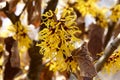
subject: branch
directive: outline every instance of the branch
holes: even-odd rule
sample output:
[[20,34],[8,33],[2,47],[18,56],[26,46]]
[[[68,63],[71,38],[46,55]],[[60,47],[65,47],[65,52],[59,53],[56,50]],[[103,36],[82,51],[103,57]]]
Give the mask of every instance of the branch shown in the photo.
[[50,0],[48,3],[48,5],[44,11],[44,13],[50,10],[55,11],[56,7],[58,3],[58,0]]
[[95,67],[98,73],[101,69],[102,69],[105,63],[113,52],[115,51],[120,44],[120,34],[119,34],[116,39],[114,39],[112,43],[106,47],[106,48],[103,55],[102,55],[95,65]]
[[14,25],[18,20],[19,22],[19,16],[17,16],[13,13],[15,12],[11,12],[10,14],[9,8],[9,4],[10,3],[6,2],[6,8],[5,6],[2,10],[1,8],[0,11],[3,11],[5,14],[12,22]]
[[[20,63],[18,51],[17,50],[19,50],[15,48],[17,48],[17,42],[11,37],[9,37],[5,39],[5,44],[6,44],[5,48],[9,53],[9,55],[7,59],[6,57],[7,62],[5,64],[5,68],[3,74],[4,74],[3,79],[4,80],[13,80],[17,73],[19,73],[21,71],[20,67]],[[15,49],[16,49],[16,50],[12,50]]]
[[41,69],[42,70],[44,66],[43,64],[42,66],[42,56],[39,52],[39,49],[41,49],[37,46],[36,45],[37,42],[35,41],[33,41],[33,43],[29,49],[30,50],[28,50],[31,61],[30,59],[30,67],[28,73],[28,75],[27,75],[30,80],[40,80]]
[[27,17],[28,23],[29,24],[33,24],[36,28],[39,27],[40,27],[41,16],[40,18],[41,14],[41,1],[43,0],[28,0],[27,7],[28,19]]
[[20,17],[27,7],[28,5],[28,0],[25,4],[25,5],[22,11],[19,15],[19,17]]
[[109,24],[108,28],[108,32],[107,32],[104,44],[104,49],[106,47],[112,35],[115,25],[115,23],[110,23],[112,24]]

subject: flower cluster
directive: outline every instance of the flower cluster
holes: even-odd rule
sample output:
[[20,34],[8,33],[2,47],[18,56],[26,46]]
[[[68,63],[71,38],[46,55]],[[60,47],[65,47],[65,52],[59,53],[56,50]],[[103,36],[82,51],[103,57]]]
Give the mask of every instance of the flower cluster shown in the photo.
[[110,17],[112,21],[117,22],[120,17],[120,4],[118,5],[117,5],[113,8],[111,9],[112,13],[112,15]]
[[104,14],[102,13],[98,13],[96,17],[96,20],[97,24],[101,25],[100,26],[104,28],[105,27],[107,27],[108,23],[108,21]]
[[75,19],[76,21],[76,16],[72,8],[66,8],[68,9],[64,9],[62,15],[61,13],[61,17],[58,21],[56,17],[56,12],[57,11],[53,12],[50,10],[44,14],[43,13],[43,18],[44,18],[41,24],[41,27],[45,27],[44,29],[39,32],[39,39],[41,42],[36,45],[41,47],[40,52],[40,53],[44,55],[44,59],[47,60],[51,60],[51,61],[48,65],[51,67],[49,68],[55,71],[58,70],[63,71],[67,69],[70,69],[71,66],[72,70],[75,70],[76,66],[77,66],[72,57],[71,52],[75,49],[74,44],[76,41],[80,41],[79,39],[75,37],[75,33],[81,31],[76,26]]
[[77,0],[77,5],[76,3],[75,8],[77,8],[80,12],[82,15],[83,16],[88,15],[86,14],[91,14],[92,16],[96,16],[96,14],[97,10],[98,10],[95,2],[97,1],[95,0]]
[[103,10],[103,8],[99,8],[97,4],[97,1],[99,0],[77,0],[76,4],[74,5],[74,9],[75,8],[80,12],[83,17],[84,17],[88,14],[92,15],[96,20],[96,23],[100,25],[102,27],[107,27],[108,21],[106,17],[105,18],[105,13],[106,13],[108,9],[104,8]]
[[30,45],[32,42],[28,35],[27,34],[28,30],[29,31],[26,27],[21,24],[21,22],[16,22],[16,24],[11,26],[10,26],[8,30],[15,33],[13,36],[13,40],[14,39],[18,41],[18,45],[19,49],[22,49],[23,47],[27,49],[31,46]]
[[120,70],[120,49],[119,49],[115,51],[109,58],[105,65],[103,70],[108,72],[109,74],[112,70],[112,72],[118,72],[116,71]]

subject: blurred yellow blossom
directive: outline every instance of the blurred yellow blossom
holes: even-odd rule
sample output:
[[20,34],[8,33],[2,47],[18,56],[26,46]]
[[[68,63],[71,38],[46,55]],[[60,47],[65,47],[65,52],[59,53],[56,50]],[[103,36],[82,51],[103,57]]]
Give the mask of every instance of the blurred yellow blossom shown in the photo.
[[18,45],[19,49],[21,49],[23,51],[22,49],[25,48],[23,49],[27,49],[31,46],[30,45],[32,42],[28,35],[27,36],[27,32],[30,31],[19,22],[16,22],[16,24],[9,27],[8,30],[12,32],[14,32],[13,38],[18,41]]
[[105,14],[106,14],[109,9],[104,7],[105,8],[100,8],[97,4],[97,2],[100,0],[75,0],[77,1],[75,5],[74,4],[74,8],[76,8],[84,18],[87,14],[88,14],[92,15],[95,19],[96,17],[96,20],[97,24],[98,24],[102,27],[107,27],[108,21]]
[[96,3],[97,0],[77,0],[77,4],[75,6],[80,12],[82,15],[83,16],[85,16],[87,14],[91,14],[92,16],[96,16],[96,12],[98,11]]
[[120,17],[120,4],[117,5],[113,8],[111,9],[112,13],[112,15],[110,17],[112,21],[117,22]]
[[81,41],[77,38],[76,38],[74,34],[77,32],[81,33],[80,32],[80,31],[76,25],[75,21],[76,19],[76,14],[75,16],[74,12],[72,8],[68,8],[64,9],[62,14],[60,20],[57,20],[56,16],[56,12],[53,12],[50,10],[44,14],[43,15],[44,18],[42,24],[41,22],[41,27],[45,27],[44,29],[39,32],[39,39],[41,42],[36,45],[41,47],[40,52],[40,53],[44,55],[44,59],[48,60],[47,59],[51,60],[51,62],[47,65],[50,65],[50,70],[54,70],[54,71],[58,70],[63,71],[67,69],[70,69],[71,66],[72,70],[76,70],[72,67],[76,67],[76,63],[72,61],[67,60],[67,62],[66,59],[68,59],[71,55],[71,53],[75,48],[73,44],[77,41]]
[[103,28],[108,26],[108,21],[104,14],[102,13],[98,13],[96,17],[96,21],[98,25],[99,24],[102,28],[103,26]]
[[104,71],[109,73],[112,72],[114,73],[118,71],[119,69],[120,71],[120,46],[118,50],[117,50],[110,56],[103,69]]

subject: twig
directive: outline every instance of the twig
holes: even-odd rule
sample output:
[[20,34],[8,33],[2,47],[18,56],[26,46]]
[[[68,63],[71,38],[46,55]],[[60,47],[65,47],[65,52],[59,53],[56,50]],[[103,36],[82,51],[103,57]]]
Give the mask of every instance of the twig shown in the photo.
[[1,8],[0,11],[3,11],[5,14],[12,22],[14,25],[18,20],[19,22],[19,16],[17,16],[13,13],[15,12],[11,12],[10,14],[9,9],[9,4],[10,3],[6,2],[6,8],[5,6],[2,10]]
[[19,15],[19,17],[20,17],[27,7],[28,5],[29,0],[25,3],[25,5],[22,11]]
[[105,50],[104,49],[104,53],[97,62],[96,61],[95,67],[98,73],[102,68],[103,68],[105,63],[112,53],[117,49],[120,44],[120,33],[117,37],[117,38],[114,39],[112,43],[111,41],[111,44],[107,46]]

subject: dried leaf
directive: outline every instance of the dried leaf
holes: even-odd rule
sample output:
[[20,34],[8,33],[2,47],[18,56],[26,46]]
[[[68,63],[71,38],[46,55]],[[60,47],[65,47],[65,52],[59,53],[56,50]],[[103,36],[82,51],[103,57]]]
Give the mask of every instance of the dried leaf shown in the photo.
[[6,16],[4,12],[2,11],[0,11],[0,17],[1,17],[5,18]]
[[83,17],[79,17],[78,19],[77,17],[76,23],[77,21],[77,26],[78,26],[82,33],[79,33],[75,34],[76,37],[82,39],[84,39],[85,32],[85,28],[84,24],[85,26],[84,22]]
[[1,2],[5,0],[0,0],[0,2]]
[[74,54],[75,57],[76,55],[75,60],[77,61],[78,65],[80,68],[80,76],[82,76],[92,78],[96,75],[96,70],[95,69],[92,61],[88,51],[87,49],[87,45],[85,42],[81,47],[74,51],[76,52],[72,53]]
[[41,0],[30,0],[28,3],[27,9],[28,13],[28,24],[32,24],[36,26],[34,27],[39,27],[40,25],[40,20],[41,22],[40,18],[41,14],[40,15],[41,11]]
[[118,24],[117,24],[115,28],[114,32],[113,36],[114,34],[114,37],[115,39],[120,32],[120,23]]
[[103,41],[104,37],[103,39],[104,31],[104,29],[99,26],[95,24],[92,24],[90,27],[89,32],[89,36],[88,49],[92,56],[94,60],[96,60],[100,57],[96,54],[102,52],[103,48]]
[[[13,4],[9,2],[6,2],[6,6],[2,9],[1,10],[0,15],[2,15],[2,17],[8,17],[12,22],[14,24],[19,20],[19,16],[17,16],[14,14],[14,10],[10,10],[10,7],[12,6],[9,6]],[[14,9],[13,7],[12,9]],[[14,0],[12,0],[12,1],[13,1]],[[15,7],[16,7],[16,6],[15,5]]]
[[18,42],[16,40],[13,44],[11,51],[12,53],[10,60],[12,68],[13,67],[18,67],[19,69],[20,65],[20,59],[18,49]]
[[28,0],[23,0],[24,3],[27,3]]
[[0,17],[0,28],[2,25],[2,21]]
[[[21,69],[20,68],[15,66],[16,65],[12,66],[10,65],[12,64],[11,61],[12,51],[11,50],[13,45],[15,41],[12,37],[9,37],[5,39],[5,42],[6,46],[5,47],[6,49],[9,53],[8,58],[6,58],[7,60],[6,59],[5,69],[3,73],[4,73],[4,75],[3,80],[13,80],[13,79],[17,73],[21,71]],[[14,46],[15,46],[15,45],[14,44]],[[14,58],[14,60],[15,60],[15,59]]]
[[6,46],[6,50],[9,52],[9,56],[11,67],[18,67],[19,69],[20,65],[20,59],[18,49],[18,45],[17,41],[16,41],[10,37],[9,37],[5,39]]
[[9,3],[9,11],[10,13],[15,12],[17,3],[21,0],[10,0]]
[[[40,80],[52,80],[52,76],[54,75],[52,71],[49,70],[49,67],[45,66],[42,70],[40,74]],[[47,76],[47,77],[46,78],[46,76]]]

